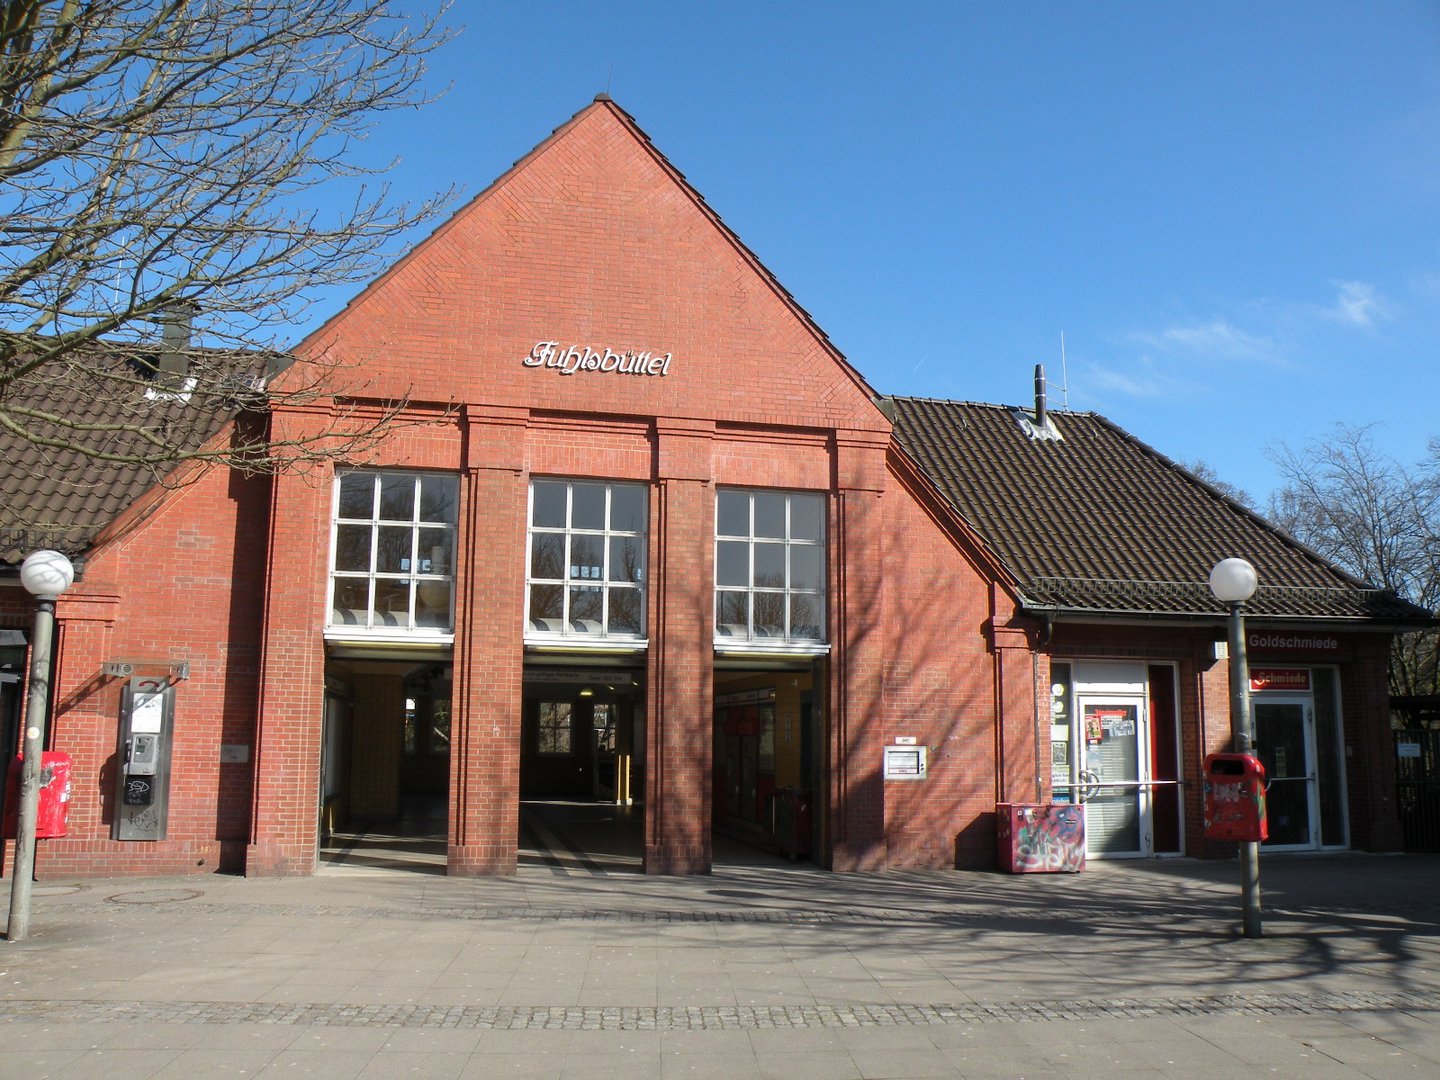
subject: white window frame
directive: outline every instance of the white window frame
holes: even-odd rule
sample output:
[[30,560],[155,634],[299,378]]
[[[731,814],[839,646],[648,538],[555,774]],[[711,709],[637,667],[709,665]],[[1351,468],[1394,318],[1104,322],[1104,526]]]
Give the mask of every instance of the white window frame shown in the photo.
[[[716,490],[714,554],[716,573],[712,619],[715,651],[723,653],[777,653],[795,655],[823,655],[829,653],[828,632],[828,501],[824,493],[809,491],[784,491],[729,487]],[[777,541],[784,544],[785,584],[780,588],[761,588],[755,584],[756,546]],[[755,500],[758,495],[785,498],[785,536],[781,538],[755,536]],[[747,585],[720,585],[721,543],[741,543],[748,544]],[[784,632],[777,636],[757,632],[754,618],[756,595],[784,596]],[[720,501],[723,496],[740,494],[749,497],[747,535],[721,533]],[[800,548],[818,550],[819,586],[813,590],[797,587],[793,584],[793,553]],[[819,509],[818,538],[798,538],[793,535],[793,507],[797,498],[817,501]],[[794,600],[801,596],[811,598],[816,606],[817,637],[794,637]],[[746,624],[720,623],[722,596],[746,595]]]
[[[454,508],[458,519],[458,476],[447,473],[379,469],[375,470],[350,470],[336,475],[332,495],[327,606],[326,638],[441,643],[454,642],[455,565],[458,555],[457,521],[433,521],[421,518],[421,479],[447,479],[456,485]],[[340,526],[368,526],[371,531],[369,565],[366,570],[339,570],[335,567]],[[408,527],[411,534],[408,567],[399,571],[381,571],[376,568],[380,550],[379,530]],[[443,626],[415,626],[416,594],[427,584],[442,584],[449,593],[449,611]],[[414,485],[410,520],[380,517],[382,480],[409,479]],[[343,480],[357,475],[371,478],[371,507],[369,518],[340,517],[340,499]],[[405,586],[408,597],[402,624],[377,623],[374,610],[375,592],[380,583]],[[438,570],[422,557],[419,546],[422,530],[444,530],[447,534],[451,566]],[[364,587],[365,605],[336,606],[341,587]],[[351,620],[336,617],[341,611],[353,614]]]
[[[564,647],[642,650],[648,646],[648,593],[646,569],[648,562],[649,489],[644,483],[612,480],[537,476],[532,479],[528,491],[525,578],[524,639],[527,645],[552,646],[563,643]],[[539,526],[535,524],[535,492],[537,484],[564,485],[567,493],[564,526]],[[600,529],[574,528],[573,521],[576,486],[605,489],[604,523]],[[533,574],[536,536],[563,537],[562,577],[538,577]],[[615,490],[623,487],[641,493],[644,517],[639,530],[616,528],[612,515]],[[612,596],[621,591],[633,592],[638,599],[641,625],[638,632],[610,630]],[[571,605],[573,588],[593,588],[601,591],[601,616],[597,630],[572,618]],[[638,581],[623,577],[610,565],[616,539],[636,541],[641,559]],[[559,619],[536,617],[531,611],[534,588],[551,586],[561,591],[561,615]],[[602,560],[600,567],[582,567],[571,559],[576,537],[590,538],[600,545]],[[599,576],[588,576],[597,570]]]

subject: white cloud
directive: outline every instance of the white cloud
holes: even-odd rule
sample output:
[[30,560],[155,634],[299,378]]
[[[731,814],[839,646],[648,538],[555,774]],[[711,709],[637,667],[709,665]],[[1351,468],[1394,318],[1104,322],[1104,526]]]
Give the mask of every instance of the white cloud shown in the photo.
[[1132,336],[1135,341],[1170,355],[1178,354],[1199,355],[1217,359],[1278,360],[1282,350],[1272,338],[1240,329],[1221,317],[1204,323],[1173,326],[1154,333],[1140,333]]
[[1133,367],[1122,370],[1118,368],[1096,365],[1087,367],[1083,378],[1086,388],[1092,395],[1100,395],[1102,391],[1109,391],[1134,398],[1155,399],[1167,397],[1173,392],[1174,386],[1173,380],[1160,371],[1148,357],[1140,357]]
[[1387,317],[1388,307],[1371,284],[1354,281],[1340,281],[1334,283],[1339,293],[1333,305],[1325,311],[1326,317],[1344,324],[1366,329],[1371,328],[1377,319]]

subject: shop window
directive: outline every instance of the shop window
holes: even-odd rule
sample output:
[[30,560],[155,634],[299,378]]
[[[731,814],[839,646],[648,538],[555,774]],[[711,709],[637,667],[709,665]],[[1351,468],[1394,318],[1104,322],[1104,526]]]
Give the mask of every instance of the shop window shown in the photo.
[[539,702],[536,749],[539,755],[568,755],[572,753],[573,719],[571,702]]
[[717,492],[715,567],[715,626],[717,643],[743,642],[783,645],[817,645],[825,641],[825,497],[813,494],[735,490]]
[[381,634],[448,635],[453,631],[453,588],[458,479],[449,475],[382,472],[352,472],[341,475],[336,482],[332,540],[330,629]]
[[583,641],[587,639],[643,639],[645,635],[645,575],[648,492],[644,485],[538,479],[532,483],[527,572],[527,634]]

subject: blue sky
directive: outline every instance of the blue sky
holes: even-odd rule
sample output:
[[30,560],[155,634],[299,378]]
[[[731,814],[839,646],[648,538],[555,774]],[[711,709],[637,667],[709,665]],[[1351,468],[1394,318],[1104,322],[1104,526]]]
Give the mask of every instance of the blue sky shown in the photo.
[[1279,480],[1266,451],[1281,441],[1298,448],[1339,424],[1375,424],[1376,443],[1408,465],[1425,457],[1440,393],[1440,4],[1432,0],[1248,3],[556,3],[460,3],[448,18],[464,31],[432,61],[431,83],[446,96],[422,110],[385,117],[365,153],[400,160],[390,176],[398,193],[415,197],[455,181],[473,196],[602,90],[609,91],[880,392],[1019,404],[1030,400],[1034,364],[1048,366],[1052,405],[1100,412],[1177,461],[1203,461],[1263,503]]

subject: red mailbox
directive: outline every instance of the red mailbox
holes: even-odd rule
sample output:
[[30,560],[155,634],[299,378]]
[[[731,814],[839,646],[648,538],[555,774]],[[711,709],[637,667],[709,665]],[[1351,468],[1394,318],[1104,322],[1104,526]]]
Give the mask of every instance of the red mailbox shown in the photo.
[[[70,799],[72,759],[65,753],[45,751],[41,756],[41,785],[39,793],[36,832],[36,838],[51,838],[66,836],[66,816]],[[2,830],[4,838],[14,838],[18,830],[18,815],[21,781],[22,759],[18,756],[10,762],[7,780]]]
[[1204,760],[1204,834],[1208,839],[1227,840],[1242,842],[1258,842],[1268,839],[1265,787],[1266,788],[1264,765],[1252,754],[1219,753],[1208,755]]

